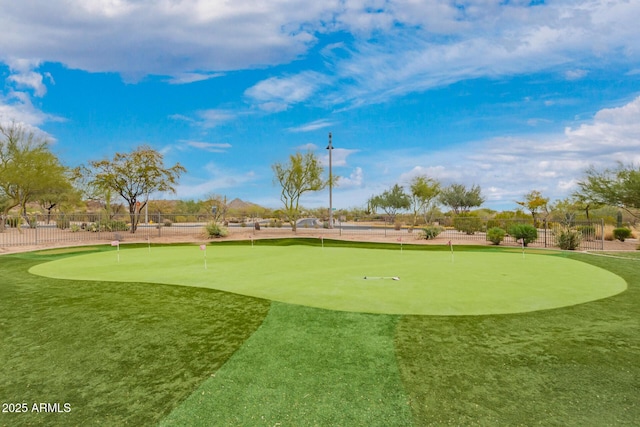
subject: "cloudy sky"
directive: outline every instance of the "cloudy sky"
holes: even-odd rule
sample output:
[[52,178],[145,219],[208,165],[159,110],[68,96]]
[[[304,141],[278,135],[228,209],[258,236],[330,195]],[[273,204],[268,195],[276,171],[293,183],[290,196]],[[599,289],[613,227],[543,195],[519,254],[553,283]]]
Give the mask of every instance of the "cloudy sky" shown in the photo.
[[[278,208],[280,191],[273,183],[272,163],[286,161],[291,153],[313,151],[326,162],[328,133],[333,133],[333,167],[342,180],[333,193],[335,208],[361,207],[371,195],[380,193],[396,183],[407,184],[415,175],[427,175],[445,183],[480,184],[488,207],[508,210],[530,190],[538,190],[553,200],[569,195],[588,166],[607,167],[618,161],[640,163],[640,2],[636,0],[506,0],[277,0],[269,1],[247,0],[0,0],[0,82],[0,122],[19,121],[49,136],[54,152],[70,167],[149,144],[164,153],[167,164],[179,162],[189,170],[181,179],[177,197],[187,199],[217,193]],[[328,191],[307,196],[302,202],[309,207],[328,206]]]

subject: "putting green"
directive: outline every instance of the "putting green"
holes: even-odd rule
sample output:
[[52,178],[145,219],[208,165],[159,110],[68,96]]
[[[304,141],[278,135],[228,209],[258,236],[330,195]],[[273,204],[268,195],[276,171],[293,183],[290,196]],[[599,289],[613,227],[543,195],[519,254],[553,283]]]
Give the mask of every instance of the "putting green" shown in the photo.
[[211,288],[283,302],[343,311],[396,314],[441,315],[476,315],[527,312],[579,304],[615,295],[626,290],[626,283],[621,277],[592,265],[559,256],[511,253],[500,251],[476,252],[458,252],[453,256],[447,251],[428,251],[389,249],[370,249],[297,245],[289,246],[246,246],[215,244],[203,251],[197,246],[172,246],[126,249],[80,255],[41,264],[31,268],[30,273],[54,278],[130,282],[149,282]]

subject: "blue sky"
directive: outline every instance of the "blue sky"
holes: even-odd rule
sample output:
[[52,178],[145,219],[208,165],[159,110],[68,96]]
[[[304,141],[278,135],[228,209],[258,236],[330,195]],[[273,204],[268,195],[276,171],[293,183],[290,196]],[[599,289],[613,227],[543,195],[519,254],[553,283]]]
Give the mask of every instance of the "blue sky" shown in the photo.
[[[189,171],[182,177],[176,195],[166,194],[157,197],[190,199],[216,193],[276,208],[280,204],[271,166],[298,151],[312,150],[326,162],[328,132],[333,133],[333,167],[341,179],[333,194],[334,208],[363,207],[369,197],[397,183],[405,185],[416,175],[426,175],[447,183],[480,184],[488,207],[509,210],[531,190],[538,190],[553,200],[568,196],[589,165],[604,169],[619,161],[640,163],[640,1],[557,1],[331,0],[311,3],[305,0],[254,1],[162,0],[32,0],[28,2],[0,0],[0,81],[0,122],[19,121],[46,135],[64,164],[74,166],[148,144],[163,152],[168,165],[179,162]],[[328,190],[303,197],[304,206],[328,206]]]

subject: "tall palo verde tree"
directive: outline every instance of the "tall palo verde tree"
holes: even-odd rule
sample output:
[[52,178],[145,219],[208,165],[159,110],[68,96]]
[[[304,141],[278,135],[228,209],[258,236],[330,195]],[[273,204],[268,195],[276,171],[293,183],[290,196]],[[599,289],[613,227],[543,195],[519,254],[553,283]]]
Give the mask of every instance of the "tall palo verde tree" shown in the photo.
[[[281,186],[281,193],[280,198],[284,206],[284,213],[294,232],[296,231],[296,223],[300,216],[300,198],[305,193],[319,191],[325,188],[329,183],[328,179],[323,179],[323,173],[324,169],[317,158],[313,153],[309,152],[305,154],[297,153],[290,156],[288,163],[276,163],[272,165],[275,177],[273,181]],[[334,183],[337,177],[333,177]]]

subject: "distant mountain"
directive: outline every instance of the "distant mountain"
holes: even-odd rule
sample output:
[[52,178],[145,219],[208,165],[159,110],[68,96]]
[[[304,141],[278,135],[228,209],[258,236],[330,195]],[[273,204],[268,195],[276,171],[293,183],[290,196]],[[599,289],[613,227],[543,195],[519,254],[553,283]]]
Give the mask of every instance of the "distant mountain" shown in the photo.
[[249,202],[244,201],[238,198],[234,198],[231,202],[228,203],[228,208],[234,210],[246,210],[251,208],[255,208],[264,209],[263,207],[257,204]]

